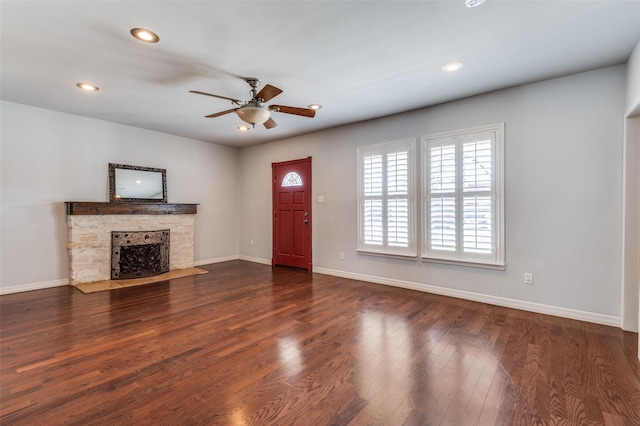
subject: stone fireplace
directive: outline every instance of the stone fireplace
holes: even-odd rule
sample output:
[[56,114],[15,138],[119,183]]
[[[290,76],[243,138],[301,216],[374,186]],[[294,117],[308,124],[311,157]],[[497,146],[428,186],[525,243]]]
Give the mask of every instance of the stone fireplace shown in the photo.
[[[140,250],[148,252],[144,254],[162,261],[162,255],[170,270],[192,268],[194,261],[194,227],[197,204],[156,204],[67,202],[68,249],[71,285],[114,279],[112,276],[112,247],[113,235],[119,234],[118,239],[124,238],[124,247],[128,257],[142,256]],[[135,275],[142,267],[129,265],[124,269]],[[142,250],[146,235],[154,246]],[[117,279],[126,278],[119,273]],[[163,239],[166,239],[166,245],[162,247]],[[153,272],[147,276],[157,274]]]

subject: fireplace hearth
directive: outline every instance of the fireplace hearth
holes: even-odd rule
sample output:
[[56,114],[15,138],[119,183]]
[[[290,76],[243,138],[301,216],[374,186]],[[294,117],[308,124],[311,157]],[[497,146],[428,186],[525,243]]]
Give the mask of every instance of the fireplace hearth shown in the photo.
[[111,231],[111,280],[149,277],[167,272],[170,268],[170,229],[154,231]]

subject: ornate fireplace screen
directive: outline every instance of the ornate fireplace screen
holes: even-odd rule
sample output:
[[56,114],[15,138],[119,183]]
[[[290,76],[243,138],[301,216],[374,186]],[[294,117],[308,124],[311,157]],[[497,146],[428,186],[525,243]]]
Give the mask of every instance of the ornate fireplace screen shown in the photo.
[[155,231],[112,231],[111,280],[147,277],[167,272],[170,268],[170,229]]

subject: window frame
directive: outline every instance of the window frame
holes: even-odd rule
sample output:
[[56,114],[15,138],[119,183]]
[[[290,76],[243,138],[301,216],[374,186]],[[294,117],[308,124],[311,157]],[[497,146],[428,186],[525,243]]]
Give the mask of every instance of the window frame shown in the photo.
[[[405,258],[418,260],[416,216],[417,196],[417,173],[416,166],[417,138],[410,138],[401,140],[357,147],[357,253],[391,257]],[[385,157],[383,163],[383,184],[382,207],[384,215],[388,207],[387,200],[396,198],[390,198],[384,183],[388,177],[387,173],[386,154],[399,151],[405,146],[408,153],[408,189],[407,193],[408,205],[408,247],[389,246],[387,227],[388,221],[383,220],[383,242],[380,246],[365,243],[364,234],[364,202],[366,198],[364,188],[364,158],[379,153]]]
[[[420,167],[422,174],[420,203],[422,208],[421,219],[422,232],[420,257],[423,261],[498,269],[505,269],[505,210],[504,157],[504,142],[505,122],[488,125],[433,134],[422,136],[420,146],[421,151],[420,162]],[[464,212],[463,208],[464,194],[462,175],[464,158],[462,151],[463,138],[482,133],[493,133],[492,166],[491,187],[489,192],[492,198],[492,251],[491,255],[465,254],[463,248],[464,226]],[[456,200],[456,209],[455,221],[456,249],[452,251],[432,249],[430,244],[431,234],[431,224],[430,206],[432,197],[430,183],[431,174],[430,165],[431,146],[441,142],[445,139],[455,139],[456,149],[455,159],[456,187],[453,195]]]

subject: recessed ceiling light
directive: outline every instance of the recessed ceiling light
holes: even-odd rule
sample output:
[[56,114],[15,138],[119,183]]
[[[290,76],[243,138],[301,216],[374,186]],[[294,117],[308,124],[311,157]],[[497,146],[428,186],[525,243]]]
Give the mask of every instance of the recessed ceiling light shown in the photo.
[[135,28],[130,31],[133,36],[137,39],[144,42],[151,43],[155,43],[159,41],[159,37],[153,32],[149,30],[141,28]]
[[236,128],[237,130],[242,132],[247,131],[251,128],[247,127],[249,126],[239,125]]
[[89,91],[98,91],[99,89],[98,87],[87,83],[77,83],[76,86],[84,90]]
[[442,69],[445,72],[453,72],[458,70],[462,68],[463,66],[463,64],[459,62],[452,62],[454,63],[450,63],[443,66]]
[[486,1],[484,0],[465,0],[465,3],[466,7],[470,8],[478,6],[484,3]]
[[308,108],[315,110],[321,109],[322,107],[322,105],[316,104],[312,104],[308,105]]

